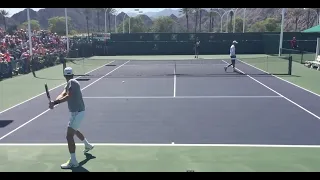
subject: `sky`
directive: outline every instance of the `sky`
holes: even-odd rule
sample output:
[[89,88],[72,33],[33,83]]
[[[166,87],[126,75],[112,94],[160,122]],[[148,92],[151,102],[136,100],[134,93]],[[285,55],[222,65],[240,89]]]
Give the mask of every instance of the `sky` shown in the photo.
[[[119,10],[127,13],[128,12],[134,12],[135,9],[139,9],[140,11],[147,12],[158,12],[166,8],[116,8],[114,9],[119,9]],[[0,8],[3,9],[9,12],[9,17],[10,17],[16,13],[17,13],[24,10],[26,8]],[[30,8],[36,11],[38,11],[40,9],[44,9],[42,8]],[[180,9],[178,8],[169,8],[172,9]]]

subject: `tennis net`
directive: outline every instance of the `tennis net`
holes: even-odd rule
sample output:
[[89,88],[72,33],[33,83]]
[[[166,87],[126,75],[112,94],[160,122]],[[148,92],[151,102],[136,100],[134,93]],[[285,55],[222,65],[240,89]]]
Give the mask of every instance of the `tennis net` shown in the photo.
[[[76,76],[81,76],[93,78],[108,77],[108,78],[115,77],[161,77],[177,75],[178,76],[201,76],[205,77],[216,76],[229,76],[258,75],[291,75],[291,67],[290,58],[284,58],[271,56],[267,56],[244,58],[239,58],[236,62],[236,72],[233,71],[231,66],[226,72],[224,68],[226,65],[230,63],[230,59],[198,59],[152,60],[120,59],[115,60],[109,59],[77,58],[67,58],[68,65],[75,69],[74,70]],[[88,73],[88,68],[94,66],[101,67],[96,70]]]

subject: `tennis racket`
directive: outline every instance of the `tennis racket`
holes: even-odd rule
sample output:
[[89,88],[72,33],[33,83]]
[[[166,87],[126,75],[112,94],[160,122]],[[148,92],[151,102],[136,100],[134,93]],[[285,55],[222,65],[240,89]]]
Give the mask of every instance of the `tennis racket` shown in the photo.
[[49,101],[50,102],[51,102],[51,98],[48,88],[47,84],[45,84],[45,89],[47,97]]

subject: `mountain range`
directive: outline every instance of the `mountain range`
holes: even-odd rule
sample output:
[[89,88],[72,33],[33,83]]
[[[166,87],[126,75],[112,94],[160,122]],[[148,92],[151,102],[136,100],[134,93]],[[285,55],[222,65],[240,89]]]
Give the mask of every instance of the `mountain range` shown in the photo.
[[[165,9],[157,12],[144,12],[142,13],[148,16],[153,19],[161,16],[169,16],[173,14],[174,15],[178,17],[180,17],[184,15],[182,14],[181,14],[179,9],[173,9],[167,8],[169,9]],[[140,15],[138,14],[140,13],[130,12],[125,13],[129,16],[136,17],[134,16]]]
[[[289,12],[286,13],[284,27],[285,31],[300,31],[318,24],[317,23],[317,18],[315,10],[311,11],[309,10],[301,11],[299,16],[293,14]],[[158,12],[146,12],[142,15],[145,26],[151,27],[155,19],[161,16],[168,16],[175,21],[175,25],[184,32],[187,26],[187,20],[185,15],[181,14],[179,9],[165,9]],[[281,8],[246,8],[246,29],[249,29],[252,25],[262,21],[268,18],[273,18],[280,22],[281,20]],[[65,16],[65,8],[45,8],[38,11],[30,10],[30,18],[39,21],[41,28],[46,29],[48,28],[48,19],[57,16]],[[73,27],[79,32],[86,32],[86,15],[84,14],[85,8],[68,8],[68,15],[72,20]],[[99,29],[103,32],[105,19],[104,13],[100,13],[99,18],[98,17],[97,12],[92,12],[89,16],[89,26],[93,31]],[[27,10],[26,9],[6,18],[7,27],[20,24],[27,21]],[[118,27],[128,15],[133,16],[139,15],[136,13],[128,13],[120,12],[115,19],[115,15],[111,15],[110,22],[106,18],[106,22],[111,25],[111,30],[114,29],[115,23]],[[208,9],[202,10],[201,28],[200,32],[208,32],[210,24],[209,12]],[[221,28],[221,19],[217,13],[213,13],[213,32],[218,32]],[[196,17],[194,15],[190,14],[188,19],[189,31],[194,30]],[[244,8],[238,8],[236,12],[236,18],[242,18],[244,13]],[[225,24],[227,16],[224,16],[223,23]],[[0,26],[3,26],[4,22],[0,21]],[[223,11],[219,12],[223,14]]]

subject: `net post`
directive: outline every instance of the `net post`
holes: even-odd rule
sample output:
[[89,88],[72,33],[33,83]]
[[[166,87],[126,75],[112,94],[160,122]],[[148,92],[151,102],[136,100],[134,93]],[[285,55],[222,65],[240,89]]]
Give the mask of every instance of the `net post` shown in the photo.
[[176,74],[176,60],[174,60],[174,77]]
[[290,54],[289,59],[289,61],[288,66],[289,64],[288,71],[288,75],[292,75],[292,57]]
[[266,56],[267,61],[266,59],[267,66],[266,64],[267,68],[266,66],[268,72],[268,59],[269,61],[268,57],[270,56]]
[[303,61],[304,51],[301,51],[301,59],[300,63],[303,64]]

